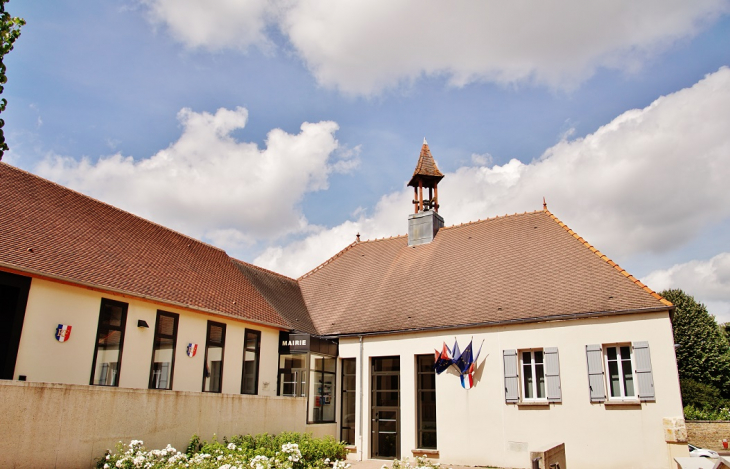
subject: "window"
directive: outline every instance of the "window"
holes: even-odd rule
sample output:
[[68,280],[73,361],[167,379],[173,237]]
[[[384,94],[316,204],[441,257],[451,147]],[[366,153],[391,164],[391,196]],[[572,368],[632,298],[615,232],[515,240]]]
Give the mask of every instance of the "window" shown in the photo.
[[158,310],[156,321],[149,386],[150,389],[172,389],[172,382],[179,315]]
[[423,449],[437,449],[436,419],[436,397],[434,359],[433,353],[428,355],[417,355],[417,406],[418,428],[418,448]]
[[306,386],[307,366],[306,361],[308,354],[286,354],[280,356],[279,373],[278,395],[290,397],[302,397],[306,396]]
[[554,347],[548,347],[541,349],[513,350],[503,350],[505,389],[505,399],[507,403],[552,402],[561,402],[562,398],[558,353],[558,349]]
[[242,381],[241,388],[241,394],[250,394],[254,395],[258,393],[258,377],[259,359],[261,336],[261,331],[245,329]]
[[309,404],[309,421],[317,423],[322,422],[335,422],[335,402],[333,398],[335,394],[336,364],[336,358],[332,357],[310,354],[310,381]]
[[122,352],[128,304],[106,299],[102,299],[95,348],[90,384],[106,386],[118,386],[121,369]]
[[222,389],[222,378],[226,325],[208,320],[207,326],[206,349],[205,354],[203,384],[203,391],[220,393]]
[[633,371],[631,349],[629,345],[623,345],[621,346],[611,346],[605,347],[604,356],[605,354],[608,385],[611,398],[635,398]]
[[631,400],[654,401],[655,397],[649,347],[648,341],[627,344],[594,344],[586,346],[587,362],[590,398],[592,402],[602,402],[606,400],[606,388],[608,388],[608,400],[624,401]]
[[341,417],[341,433],[340,440],[345,442],[350,445],[355,445],[355,426],[356,404],[356,358],[348,358],[341,361],[342,370],[341,375],[342,390],[341,393],[342,400]]
[[521,391],[523,400],[546,400],[545,377],[543,355],[542,349],[538,350],[521,351],[521,365],[522,377],[521,381],[522,387]]

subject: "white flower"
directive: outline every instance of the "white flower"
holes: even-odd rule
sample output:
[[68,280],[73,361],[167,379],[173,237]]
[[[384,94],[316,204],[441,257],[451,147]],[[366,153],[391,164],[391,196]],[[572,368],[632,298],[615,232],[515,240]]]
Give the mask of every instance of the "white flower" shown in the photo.
[[229,443],[227,447],[230,450],[234,450],[236,449],[236,445],[233,443]]
[[104,464],[103,468],[106,469],[110,469],[110,466],[108,464]]

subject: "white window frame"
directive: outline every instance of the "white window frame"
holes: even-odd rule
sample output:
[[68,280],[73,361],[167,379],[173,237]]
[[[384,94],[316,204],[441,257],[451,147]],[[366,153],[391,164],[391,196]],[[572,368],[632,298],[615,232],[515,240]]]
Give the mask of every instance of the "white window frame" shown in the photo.
[[[630,343],[617,343],[613,344],[603,344],[603,354],[604,358],[603,363],[605,372],[606,390],[606,398],[611,401],[635,401],[639,399],[638,394],[638,385],[636,373],[636,368],[634,356],[634,346]],[[612,396],[613,389],[611,385],[611,378],[609,364],[608,350],[615,347],[617,354],[617,361],[619,365],[618,373],[620,386],[620,396]],[[632,380],[632,385],[634,394],[629,396],[625,395],[625,381],[621,366],[623,361],[620,352],[621,347],[628,347],[630,356],[630,364]]]
[[[545,357],[545,353],[543,348],[535,348],[533,349],[526,349],[518,350],[519,362],[519,372],[521,399],[522,402],[548,402],[547,391],[547,383]],[[527,393],[525,388],[526,384],[525,365],[523,357],[523,353],[530,353],[531,361],[529,366],[531,370],[533,379],[532,384],[533,397],[531,398],[526,397]],[[539,389],[539,385],[536,370],[535,352],[542,352],[542,360],[540,364],[542,366],[543,386],[543,397],[537,397]]]

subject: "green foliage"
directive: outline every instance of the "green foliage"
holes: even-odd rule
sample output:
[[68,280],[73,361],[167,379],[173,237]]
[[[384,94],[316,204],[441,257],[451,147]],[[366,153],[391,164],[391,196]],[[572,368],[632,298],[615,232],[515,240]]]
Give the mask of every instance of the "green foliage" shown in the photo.
[[238,435],[220,442],[214,435],[213,441],[201,441],[197,435],[193,435],[185,453],[181,453],[169,445],[161,450],[147,450],[143,445],[142,441],[134,440],[126,447],[120,441],[115,452],[107,451],[97,462],[97,469],[130,468],[144,467],[149,469],[174,468],[213,469],[346,469],[350,466],[343,461],[346,455],[345,444],[330,437],[318,439],[309,434],[283,433],[278,435]]
[[689,405],[684,407],[684,415],[686,420],[730,420],[730,408],[725,407],[714,410],[706,409],[699,409],[691,405]]
[[680,383],[683,405],[685,406],[691,406],[697,409],[717,409],[725,407],[730,407],[730,399],[724,399],[721,395],[720,391],[716,387],[702,383],[689,379],[682,379]]
[[[10,0],[0,0],[0,36],[1,40],[0,47],[0,94],[2,94],[4,87],[3,85],[7,82],[6,67],[3,61],[5,55],[13,49],[13,45],[20,35],[20,28],[26,24],[25,20],[17,17],[13,17],[5,11],[5,4]],[[3,155],[9,148],[5,140],[3,129],[4,121],[0,118],[0,161]],[[5,110],[7,104],[7,100],[3,98],[0,101],[0,113]]]
[[714,317],[709,314],[704,304],[696,302],[694,298],[678,289],[664,291],[660,294],[673,303],[676,307],[673,319],[674,342],[680,345],[676,352],[679,375],[681,380],[689,380],[716,388],[723,398],[730,398],[730,348],[724,333],[717,324]]

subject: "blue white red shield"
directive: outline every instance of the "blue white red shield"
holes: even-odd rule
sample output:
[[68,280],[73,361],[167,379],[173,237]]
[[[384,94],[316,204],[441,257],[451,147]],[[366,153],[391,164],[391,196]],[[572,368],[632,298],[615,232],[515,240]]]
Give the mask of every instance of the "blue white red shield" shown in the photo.
[[72,326],[68,325],[59,324],[55,332],[55,337],[57,341],[61,342],[65,342],[69,340],[71,334]]
[[189,343],[189,344],[187,347],[187,355],[192,358],[193,357],[196,355],[198,345],[193,343]]

